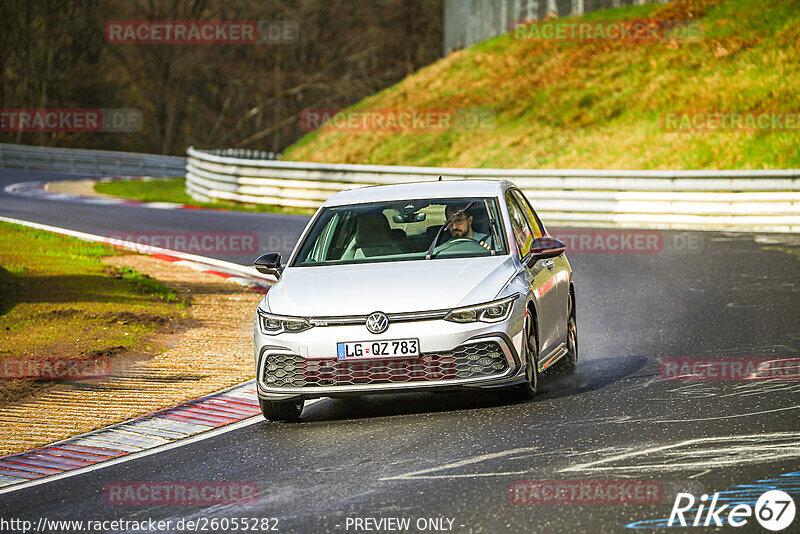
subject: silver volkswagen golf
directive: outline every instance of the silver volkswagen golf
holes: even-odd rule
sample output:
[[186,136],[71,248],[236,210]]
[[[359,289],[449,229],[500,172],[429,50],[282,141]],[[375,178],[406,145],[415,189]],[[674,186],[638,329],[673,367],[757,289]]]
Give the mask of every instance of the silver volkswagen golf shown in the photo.
[[523,193],[509,181],[473,180],[428,182],[370,187],[339,192],[326,201],[309,222],[284,267],[279,253],[264,254],[254,264],[261,273],[274,275],[278,279],[257,307],[255,318],[255,357],[258,395],[264,416],[270,420],[297,421],[306,399],[407,391],[439,391],[470,388],[491,389],[510,399],[530,398],[537,392],[538,374],[557,363],[567,369],[575,368],[578,356],[574,282],[563,243],[550,237]]

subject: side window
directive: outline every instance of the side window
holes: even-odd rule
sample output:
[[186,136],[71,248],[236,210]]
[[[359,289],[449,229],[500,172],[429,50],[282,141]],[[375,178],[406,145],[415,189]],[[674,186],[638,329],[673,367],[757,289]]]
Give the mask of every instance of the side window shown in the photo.
[[513,197],[510,191],[506,193],[505,199],[508,208],[512,226],[512,229],[521,257],[525,257],[529,253],[533,237],[531,229],[522,210]]
[[519,190],[513,190],[513,194],[521,207],[532,229],[535,238],[543,237],[544,233],[543,226],[527,200]]

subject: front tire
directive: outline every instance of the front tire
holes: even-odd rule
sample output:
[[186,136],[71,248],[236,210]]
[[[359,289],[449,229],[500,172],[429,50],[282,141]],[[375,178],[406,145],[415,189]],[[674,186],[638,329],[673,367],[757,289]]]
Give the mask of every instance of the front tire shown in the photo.
[[526,313],[523,326],[524,332],[522,348],[524,353],[520,355],[526,363],[526,382],[510,389],[499,392],[501,397],[505,401],[515,401],[531,399],[535,396],[538,389],[538,343],[536,333],[533,328],[530,313]]
[[303,409],[304,404],[304,400],[276,401],[263,400],[259,398],[260,407],[263,415],[267,420],[279,422],[297,422]]
[[575,303],[572,293],[570,291],[569,300],[569,313],[567,327],[567,354],[563,359],[563,369],[568,372],[572,371],[576,368],[578,359],[578,350],[577,329]]

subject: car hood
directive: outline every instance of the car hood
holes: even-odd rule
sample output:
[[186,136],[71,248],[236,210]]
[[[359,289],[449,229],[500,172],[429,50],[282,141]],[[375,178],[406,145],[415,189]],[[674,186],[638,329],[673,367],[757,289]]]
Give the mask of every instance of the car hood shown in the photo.
[[287,268],[278,283],[269,290],[266,298],[270,312],[283,315],[312,317],[326,316],[367,315],[378,310],[387,313],[410,312],[446,309],[485,302],[493,300],[514,274],[515,268],[512,255],[476,258],[442,259],[313,267]]

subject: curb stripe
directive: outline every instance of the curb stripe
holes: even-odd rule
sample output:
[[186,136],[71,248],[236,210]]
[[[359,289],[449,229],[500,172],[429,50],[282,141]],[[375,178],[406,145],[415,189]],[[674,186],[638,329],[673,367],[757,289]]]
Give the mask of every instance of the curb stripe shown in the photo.
[[155,429],[137,424],[132,424],[125,429],[129,432],[145,436],[164,438],[168,441],[174,438],[179,437],[183,434],[159,429]]
[[26,459],[31,460],[35,462],[41,459],[47,461],[62,465],[67,468],[78,467],[89,464],[94,462],[64,457],[62,457],[47,453],[37,453],[25,456]]
[[47,449],[49,455],[50,454],[55,455],[61,457],[81,460],[88,461],[88,463],[93,463],[99,460],[100,457],[93,455],[71,451],[66,451],[54,448]]
[[230,420],[239,420],[243,418],[251,417],[258,414],[252,413],[239,413],[216,411],[203,411],[204,415],[213,416],[213,417],[222,418]]
[[28,471],[12,471],[8,469],[0,469],[0,475],[4,475],[12,477],[21,478],[25,478],[29,480],[32,480],[36,478],[40,478],[44,476],[36,473],[32,473]]
[[245,399],[221,397],[206,400],[202,404],[205,406],[213,407],[215,406],[235,410],[248,412],[261,410],[257,403],[253,404],[242,402]]
[[48,468],[29,466],[13,462],[9,462],[1,461],[0,466],[6,467],[10,469],[15,469],[44,475],[53,474],[53,472],[58,470]]
[[38,459],[33,460],[24,458],[14,458],[8,460],[13,460],[13,463],[18,463],[24,465],[28,465],[34,467],[45,467],[60,471],[65,470],[64,466],[60,464]]
[[218,425],[206,421],[185,416],[176,414],[163,416],[168,419],[180,422],[184,422],[193,424],[212,428]]
[[170,256],[163,254],[152,254],[151,257],[165,261],[172,262],[176,262],[181,261],[180,258],[175,258],[177,257]]
[[212,400],[224,400],[229,402],[257,407],[260,405],[257,400],[242,398],[232,397],[224,395],[220,395]]
[[56,448],[58,449],[71,450],[75,451],[86,452],[90,454],[95,454],[99,456],[106,457],[115,457],[123,455],[123,453],[106,449],[76,445],[68,444],[63,444]]
[[251,416],[256,414],[256,411],[239,410],[234,408],[230,408],[221,406],[215,406],[208,404],[202,407],[210,413],[216,413],[227,416],[232,415],[236,417],[247,416]]
[[143,447],[138,447],[126,445],[105,441],[98,439],[82,439],[75,442],[82,444],[87,444],[97,446],[102,446],[108,448],[112,447],[120,452],[129,453],[141,451]]
[[189,417],[195,417],[196,419],[203,420],[215,423],[225,423],[230,421],[234,421],[237,419],[233,417],[227,417],[212,415],[204,412],[200,410],[190,409],[184,407],[174,412],[177,415],[181,415],[185,414]]
[[260,409],[259,406],[247,403],[239,402],[235,399],[226,399],[221,398],[217,399],[210,399],[206,405],[224,407],[225,409],[243,412],[256,412]]
[[229,278],[236,275],[234,275],[229,273],[224,273],[219,271],[209,270],[207,270],[201,271],[206,274],[210,274],[220,276],[225,278]]

